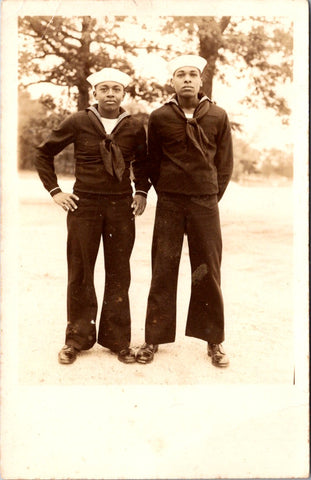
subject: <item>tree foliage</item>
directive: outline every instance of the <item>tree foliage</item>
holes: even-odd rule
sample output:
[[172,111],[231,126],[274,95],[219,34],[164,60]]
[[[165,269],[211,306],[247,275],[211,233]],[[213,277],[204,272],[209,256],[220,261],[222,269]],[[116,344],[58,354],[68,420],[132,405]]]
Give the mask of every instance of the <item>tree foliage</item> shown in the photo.
[[250,80],[248,91],[243,101],[251,106],[262,104],[267,107],[275,109],[277,114],[283,116],[284,122],[288,122],[289,109],[285,99],[277,94],[277,86],[282,82],[292,80],[293,58],[293,39],[292,24],[287,29],[275,18],[260,17],[240,18],[226,16],[220,17],[170,17],[165,27],[165,32],[178,32],[187,28],[189,35],[196,35],[198,39],[198,53],[208,61],[203,73],[203,88],[208,96],[212,96],[213,79],[216,75],[224,82],[229,81],[222,72],[222,68],[226,65],[234,65],[235,75],[241,78],[248,74]]
[[233,137],[234,157],[234,167],[232,176],[232,180],[237,181],[243,180],[249,176],[253,177],[269,178],[282,177],[285,179],[293,179],[293,153],[292,148],[288,147],[286,152],[280,150],[276,148],[262,149],[253,148],[250,143],[234,135]]
[[[133,48],[126,41],[118,36],[116,32],[118,25],[118,21],[107,17],[103,18],[103,23],[99,25],[96,19],[89,16],[77,17],[41,17],[27,16],[19,18],[19,28],[22,38],[19,63],[20,67],[20,76],[37,75],[33,83],[46,82],[70,88],[76,87],[78,91],[77,102],[78,109],[84,108],[88,105],[89,97],[89,85],[86,78],[97,69],[108,67],[113,67],[121,69],[130,75],[134,72],[126,57],[127,53]],[[31,38],[32,50],[27,49]]]
[[[136,73],[130,59],[142,51],[159,53],[163,58],[169,59],[180,53],[197,53],[207,59],[207,65],[203,73],[204,90],[208,96],[212,96],[213,80],[216,76],[223,82],[230,81],[223,72],[228,65],[234,66],[234,75],[241,78],[247,75],[250,82],[244,101],[251,106],[261,103],[267,107],[272,108],[286,121],[290,112],[286,102],[277,92],[277,85],[292,78],[292,53],[293,47],[292,28],[285,29],[278,19],[263,17],[254,18],[218,17],[160,17],[155,27],[161,35],[161,41],[152,40],[143,34],[149,28],[136,17],[106,17],[99,19],[90,16],[76,17],[42,17],[28,16],[19,18],[19,28],[21,41],[19,62],[21,79],[29,78],[24,84],[32,82],[47,82],[68,87],[69,92],[76,86],[78,109],[85,108],[89,101],[89,85],[85,78],[95,70],[105,67],[115,67],[123,70],[134,78],[134,82],[130,89],[130,96],[150,102],[165,97],[170,93],[169,85],[160,85],[154,80],[140,78]],[[134,41],[127,38],[125,25],[136,25],[141,28],[141,38]]]
[[[36,153],[36,148],[48,135],[52,128],[56,127],[70,112],[60,104],[56,105],[53,99],[50,95],[45,95],[36,100],[32,99],[27,91],[19,91],[18,142],[18,167],[21,169],[34,169],[34,160]],[[74,164],[73,157],[73,151],[72,146],[69,146],[58,155],[55,160],[56,171],[64,173],[73,173]]]

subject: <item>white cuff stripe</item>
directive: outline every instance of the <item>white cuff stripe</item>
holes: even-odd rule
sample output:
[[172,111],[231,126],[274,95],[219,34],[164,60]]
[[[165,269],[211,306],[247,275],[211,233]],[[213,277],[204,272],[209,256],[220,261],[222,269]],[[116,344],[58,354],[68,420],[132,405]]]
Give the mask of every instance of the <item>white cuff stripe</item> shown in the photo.
[[48,192],[50,193],[57,189],[60,189],[60,187],[56,187],[54,188],[50,191]]

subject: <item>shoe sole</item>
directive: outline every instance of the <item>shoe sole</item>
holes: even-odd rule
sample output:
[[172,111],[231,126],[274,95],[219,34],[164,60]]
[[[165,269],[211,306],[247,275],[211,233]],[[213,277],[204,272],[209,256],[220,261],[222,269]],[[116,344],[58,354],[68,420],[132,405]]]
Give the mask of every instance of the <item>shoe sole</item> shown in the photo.
[[152,362],[154,358],[153,356],[152,358],[148,360],[144,360],[142,359],[136,358],[136,362],[142,364],[148,364]]
[[225,368],[229,366],[229,363],[225,364],[222,364],[216,363],[212,361],[212,365],[219,368]]
[[74,363],[76,361],[76,357],[75,359],[66,361],[64,361],[60,359],[58,359],[58,362],[61,364],[66,365]]
[[122,359],[118,357],[118,360],[123,363],[128,364],[136,363],[136,359],[135,358],[128,360]]

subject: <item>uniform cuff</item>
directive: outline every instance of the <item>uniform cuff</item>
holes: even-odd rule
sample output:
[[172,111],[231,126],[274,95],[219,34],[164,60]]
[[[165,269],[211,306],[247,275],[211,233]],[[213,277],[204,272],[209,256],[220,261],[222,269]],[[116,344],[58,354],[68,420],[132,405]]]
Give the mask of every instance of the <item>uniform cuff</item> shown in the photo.
[[140,190],[136,190],[135,193],[135,195],[140,195],[146,198],[147,198],[147,192]]
[[49,192],[52,197],[58,193],[62,192],[61,191],[61,188],[60,187],[56,187],[51,190]]

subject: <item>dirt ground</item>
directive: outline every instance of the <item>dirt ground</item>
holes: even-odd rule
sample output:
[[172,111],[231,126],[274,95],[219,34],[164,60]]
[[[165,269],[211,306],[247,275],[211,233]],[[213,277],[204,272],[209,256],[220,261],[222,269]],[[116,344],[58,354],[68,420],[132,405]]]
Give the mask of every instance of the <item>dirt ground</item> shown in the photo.
[[[230,368],[222,370],[213,367],[208,359],[204,342],[184,335],[190,288],[190,267],[186,238],[184,243],[178,288],[177,334],[175,343],[161,346],[152,365],[121,364],[112,353],[96,344],[91,350],[82,353],[74,364],[66,366],[57,363],[57,353],[63,344],[66,320],[66,214],[50,198],[35,173],[24,172],[19,175],[19,331],[19,382],[25,385],[131,385],[242,384],[293,384],[293,360],[292,249],[293,245],[292,214],[292,183],[277,185],[257,184],[238,184],[231,182],[220,204],[223,241],[222,285],[225,304],[226,330],[225,347],[231,362]],[[144,340],[144,321],[151,273],[150,252],[156,197],[153,190],[149,195],[146,211],[136,222],[136,240],[132,257],[132,281],[130,295],[132,322],[132,345],[137,348]],[[103,249],[98,254],[95,279],[100,309],[104,285]],[[64,191],[71,191],[73,180],[67,177],[59,180]]]

